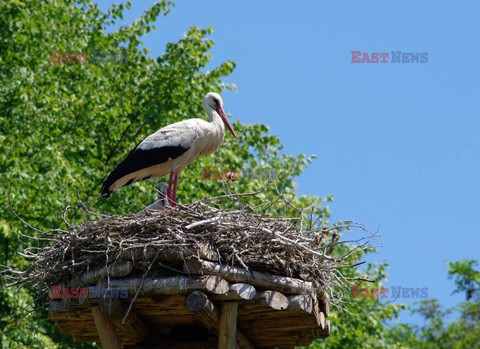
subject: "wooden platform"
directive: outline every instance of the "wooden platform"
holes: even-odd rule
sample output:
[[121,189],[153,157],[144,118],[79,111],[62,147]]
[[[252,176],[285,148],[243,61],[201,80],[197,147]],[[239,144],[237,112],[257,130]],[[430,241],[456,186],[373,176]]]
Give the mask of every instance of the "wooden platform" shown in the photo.
[[[100,342],[103,348],[145,349],[150,348],[226,348],[292,348],[296,346],[309,345],[313,339],[328,337],[330,332],[330,322],[324,318],[329,317],[329,302],[324,293],[316,294],[310,283],[297,279],[255,272],[236,267],[227,267],[215,263],[195,259],[185,262],[184,268],[189,275],[168,277],[151,275],[145,278],[126,275],[122,278],[110,276],[110,288],[128,290],[128,298],[79,298],[51,300],[49,316],[62,332],[73,336],[77,342]],[[124,265],[116,267],[127,275],[130,269]],[[103,273],[96,271],[99,276]]]

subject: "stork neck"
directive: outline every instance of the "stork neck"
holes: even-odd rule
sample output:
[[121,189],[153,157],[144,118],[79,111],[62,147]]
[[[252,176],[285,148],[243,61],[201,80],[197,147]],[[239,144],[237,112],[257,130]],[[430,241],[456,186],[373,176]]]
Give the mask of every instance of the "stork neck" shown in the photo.
[[211,123],[218,128],[220,128],[223,132],[224,130],[224,125],[223,121],[219,115],[215,110],[210,108],[211,109],[206,110],[208,116]]

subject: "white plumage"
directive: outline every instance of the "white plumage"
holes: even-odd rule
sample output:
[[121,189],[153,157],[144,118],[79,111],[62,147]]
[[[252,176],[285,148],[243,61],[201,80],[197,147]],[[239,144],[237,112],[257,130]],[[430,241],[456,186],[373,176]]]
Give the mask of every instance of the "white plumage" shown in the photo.
[[170,173],[170,177],[167,195],[172,206],[176,205],[176,191],[179,175],[186,166],[200,156],[207,156],[216,151],[224,141],[225,125],[236,138],[236,135],[223,109],[223,100],[219,94],[210,91],[204,98],[202,103],[205,111],[209,117],[210,122],[200,119],[190,119],[169,125],[157,131],[144,139],[108,176],[101,190],[102,194],[107,195],[124,186],[145,179],[165,176]]

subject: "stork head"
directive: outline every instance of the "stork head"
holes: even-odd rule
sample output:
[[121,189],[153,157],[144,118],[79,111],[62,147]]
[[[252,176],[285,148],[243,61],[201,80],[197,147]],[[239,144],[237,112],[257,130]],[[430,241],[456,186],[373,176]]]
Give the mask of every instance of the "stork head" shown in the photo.
[[210,92],[205,95],[202,103],[205,110],[209,115],[212,110],[216,112],[220,117],[229,131],[231,132],[234,137],[238,137],[237,136],[232,127],[229,121],[223,108],[223,100],[219,94],[214,92]]

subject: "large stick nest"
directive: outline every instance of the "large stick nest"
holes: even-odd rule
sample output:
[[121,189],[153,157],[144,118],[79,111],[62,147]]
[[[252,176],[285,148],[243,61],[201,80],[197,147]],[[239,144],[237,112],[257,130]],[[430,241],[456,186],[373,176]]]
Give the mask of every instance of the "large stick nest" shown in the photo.
[[214,252],[217,262],[256,271],[297,278],[312,282],[315,288],[328,291],[331,295],[335,285],[345,287],[348,282],[342,275],[339,266],[343,259],[355,252],[365,249],[364,243],[341,257],[335,257],[331,254],[336,244],[341,230],[351,227],[352,223],[338,224],[332,227],[307,228],[302,210],[299,218],[271,217],[251,213],[248,209],[225,211],[200,202],[189,205],[147,212],[145,216],[110,217],[97,221],[88,221],[80,225],[72,226],[64,231],[49,232],[46,245],[41,248],[26,248],[22,254],[33,262],[25,272],[15,272],[15,285],[47,286],[68,283],[89,271],[104,267],[120,259],[132,261],[134,268],[133,272],[139,274],[150,268],[149,273],[164,275],[177,275],[182,272],[182,266],[174,261],[170,263],[152,263],[152,251],[161,256],[165,253],[174,251],[184,253],[186,258],[207,246]]

